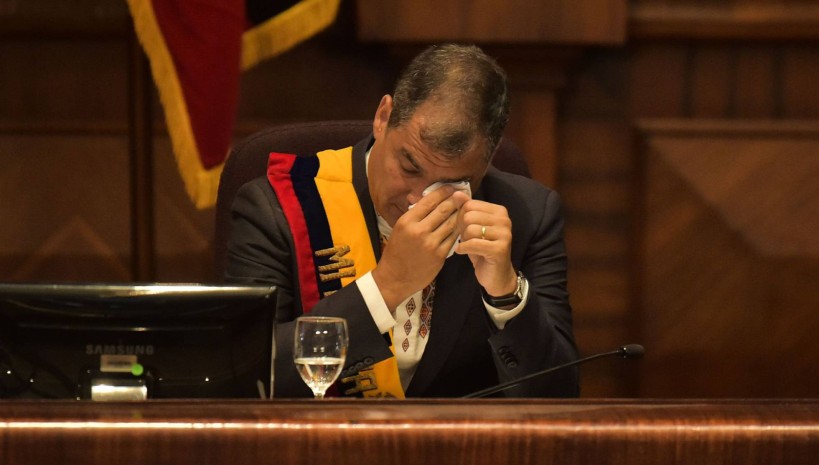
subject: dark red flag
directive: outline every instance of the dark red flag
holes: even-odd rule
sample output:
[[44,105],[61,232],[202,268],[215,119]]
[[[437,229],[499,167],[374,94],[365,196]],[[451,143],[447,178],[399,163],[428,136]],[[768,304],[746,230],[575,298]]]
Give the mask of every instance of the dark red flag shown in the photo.
[[146,53],[165,113],[168,129],[179,169],[189,195],[199,209],[214,205],[222,167],[230,147],[235,121],[241,72],[266,59],[281,53],[323,29],[335,20],[340,0],[128,0],[137,35]]

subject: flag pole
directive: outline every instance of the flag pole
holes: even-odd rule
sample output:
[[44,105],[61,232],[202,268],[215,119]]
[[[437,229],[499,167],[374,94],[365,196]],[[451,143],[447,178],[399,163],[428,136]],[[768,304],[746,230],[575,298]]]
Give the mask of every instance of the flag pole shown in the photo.
[[155,281],[154,228],[154,216],[153,187],[154,183],[153,162],[152,93],[153,87],[148,61],[132,27],[128,45],[129,49],[128,116],[131,241],[131,276],[134,281]]

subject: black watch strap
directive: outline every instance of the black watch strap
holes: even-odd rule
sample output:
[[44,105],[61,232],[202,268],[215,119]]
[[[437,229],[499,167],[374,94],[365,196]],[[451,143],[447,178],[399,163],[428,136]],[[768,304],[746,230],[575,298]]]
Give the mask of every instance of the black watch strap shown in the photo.
[[522,301],[523,297],[524,284],[526,279],[520,271],[517,272],[517,283],[515,291],[513,293],[506,295],[497,297],[489,295],[483,288],[482,291],[482,295],[485,302],[493,307],[499,308],[513,305],[517,305]]

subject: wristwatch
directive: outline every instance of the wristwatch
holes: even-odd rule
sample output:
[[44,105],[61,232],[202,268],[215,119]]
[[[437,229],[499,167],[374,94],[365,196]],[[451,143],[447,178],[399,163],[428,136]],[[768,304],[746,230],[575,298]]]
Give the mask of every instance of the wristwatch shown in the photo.
[[493,307],[499,308],[512,305],[518,305],[523,299],[524,284],[526,279],[522,272],[518,270],[517,275],[517,284],[513,293],[507,295],[496,297],[489,295],[486,291],[482,289],[483,298],[487,304]]

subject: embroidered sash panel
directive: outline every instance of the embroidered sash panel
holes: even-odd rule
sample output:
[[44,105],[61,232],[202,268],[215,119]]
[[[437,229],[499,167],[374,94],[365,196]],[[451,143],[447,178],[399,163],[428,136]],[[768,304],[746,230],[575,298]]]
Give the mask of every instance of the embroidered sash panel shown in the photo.
[[[275,192],[291,230],[295,247],[294,256],[297,264],[301,304],[306,315],[320,299],[330,295],[373,269],[376,263],[363,212],[352,182],[352,146],[345,149],[323,151],[314,156],[298,156],[291,154],[271,153],[268,162],[267,177]],[[343,394],[370,397],[403,397],[395,356],[368,367],[364,367],[357,375],[345,376],[340,380],[339,389]]]

